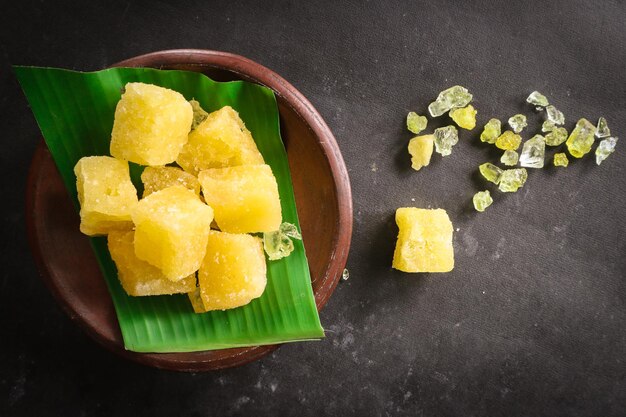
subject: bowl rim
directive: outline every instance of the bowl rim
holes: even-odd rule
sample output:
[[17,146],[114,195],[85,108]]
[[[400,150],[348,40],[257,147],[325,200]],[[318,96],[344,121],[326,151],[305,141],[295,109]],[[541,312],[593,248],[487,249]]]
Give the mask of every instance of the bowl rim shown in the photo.
[[[226,70],[235,74],[241,79],[268,87],[278,96],[312,129],[329,164],[331,174],[337,194],[338,232],[333,240],[331,260],[314,295],[318,312],[325,305],[339,282],[348,257],[352,232],[352,196],[347,169],[335,138],[321,116],[309,101],[292,85],[273,71],[245,57],[227,52],[197,49],[175,49],[154,52],[133,57],[114,64],[109,67],[145,67],[160,68],[176,65],[204,67]],[[26,192],[26,219],[29,242],[40,276],[72,321],[76,322],[87,334],[107,349],[121,356],[146,365],[163,369],[194,372],[214,370],[238,366],[254,361],[270,353],[280,345],[264,345],[220,350],[227,355],[213,359],[200,357],[202,353],[217,351],[186,352],[184,356],[199,357],[193,360],[179,360],[180,353],[143,353],[128,351],[121,345],[103,336],[83,319],[80,313],[62,295],[45,261],[40,245],[39,232],[33,220],[36,201],[34,191],[39,180],[42,161],[49,156],[46,145],[42,139],[35,152],[29,170]]]

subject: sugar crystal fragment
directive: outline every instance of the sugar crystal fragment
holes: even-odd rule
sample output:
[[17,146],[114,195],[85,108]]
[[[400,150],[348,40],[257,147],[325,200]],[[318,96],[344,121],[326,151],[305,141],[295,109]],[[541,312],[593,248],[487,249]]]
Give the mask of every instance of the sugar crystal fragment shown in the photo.
[[564,153],[555,153],[554,156],[553,162],[554,166],[567,167],[569,163],[569,161],[566,154]]
[[554,124],[558,125],[562,125],[565,123],[565,119],[563,113],[557,109],[552,105],[550,105],[546,107],[546,111],[548,120],[553,122]]
[[409,112],[406,119],[407,129],[413,133],[417,134],[424,130],[427,126],[427,119],[425,116],[421,116],[414,112]]
[[496,147],[503,150],[517,150],[521,142],[521,137],[509,130],[507,130],[498,137],[495,143]]
[[434,134],[434,138],[435,150],[443,156],[450,155],[452,147],[458,143],[458,133],[457,129],[453,125],[449,125],[441,128],[435,129]]
[[527,179],[527,172],[525,168],[521,168],[517,169],[510,169],[504,170],[501,176],[499,186],[500,191],[505,192],[515,192],[524,185]]
[[588,121],[587,119],[581,118],[577,123],[575,128],[570,135],[566,142],[567,147],[571,155],[579,159],[590,151],[594,141],[595,126]]
[[596,164],[599,165],[611,154],[615,151],[615,147],[618,140],[618,137],[609,137],[602,140],[599,145],[595,152],[596,158]]
[[412,168],[417,171],[429,164],[433,151],[434,139],[434,135],[424,135],[420,136],[416,136],[409,141],[408,147],[408,151],[411,156]]
[[553,121],[547,120],[543,122],[542,127],[542,132],[549,132],[553,131],[556,127],[556,126]]
[[510,150],[506,150],[503,154],[500,160],[501,163],[508,166],[514,166],[518,163],[519,157],[518,153],[515,151]]
[[550,146],[557,146],[563,143],[567,140],[568,134],[567,130],[563,127],[554,127],[556,128],[545,136],[546,144]]
[[479,169],[484,178],[493,183],[497,185],[500,181],[503,170],[495,165],[488,162],[480,165]]
[[473,205],[477,211],[482,212],[494,202],[488,190],[484,190],[486,191],[481,191],[476,193],[473,197]]
[[598,138],[603,138],[611,136],[611,133],[606,120],[604,117],[600,117],[598,121],[595,136]]
[[545,152],[545,138],[540,135],[536,135],[524,143],[519,162],[522,167],[537,168],[541,168],[544,166]]
[[454,108],[466,107],[472,101],[472,95],[466,88],[457,85],[440,92],[436,100],[429,105],[428,109],[432,117],[436,117],[440,116]]
[[521,114],[517,114],[508,119],[508,123],[515,133],[520,133],[527,125],[527,119],[525,115]]
[[501,135],[501,123],[499,119],[491,118],[486,125],[485,123],[484,129],[480,137],[481,141],[492,144],[496,142],[497,138]]
[[467,130],[472,130],[476,125],[476,118],[477,110],[471,105],[461,108],[456,108],[451,110],[449,114],[455,123],[460,127]]
[[549,105],[548,99],[544,95],[537,91],[533,91],[528,97],[526,101],[531,104],[541,108]]

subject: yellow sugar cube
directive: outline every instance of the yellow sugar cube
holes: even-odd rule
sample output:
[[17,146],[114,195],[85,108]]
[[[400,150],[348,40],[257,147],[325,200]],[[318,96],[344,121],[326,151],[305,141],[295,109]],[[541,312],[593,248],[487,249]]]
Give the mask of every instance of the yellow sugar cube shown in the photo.
[[146,167],[140,176],[144,186],[143,198],[145,198],[152,193],[174,185],[181,185],[192,191],[198,196],[200,193],[200,184],[196,177],[176,167],[160,166],[155,166],[151,167]]
[[114,230],[132,230],[131,211],[137,204],[137,192],[130,179],[128,163],[108,156],[93,156],[81,158],[73,169],[77,179],[77,186],[78,198],[81,206],[80,213],[81,220],[80,229],[82,233],[92,236],[106,234]]
[[112,156],[143,165],[164,165],[175,161],[183,146],[187,141],[193,118],[193,111],[189,102],[178,92],[154,85],[141,83],[128,83],[125,87],[125,91],[116,107],[110,146],[110,152]]
[[206,203],[213,208],[217,225],[223,231],[231,233],[244,233],[267,232],[278,230],[282,220],[281,209],[277,183],[271,169],[268,165],[242,165],[233,167],[209,169],[200,172],[198,176]]
[[170,280],[156,267],[151,265],[146,262],[141,260],[135,255],[134,242],[134,231],[122,232],[110,232],[108,238],[108,246],[110,254],[117,267],[119,279],[125,291],[132,296],[144,296],[161,295],[181,293],[188,293],[196,288],[196,278],[194,273],[176,282]]
[[453,235],[453,226],[445,210],[441,209],[423,209],[408,207],[406,208],[398,208],[396,212],[396,222],[399,228],[399,233],[392,264],[393,268],[406,272],[450,272],[454,266],[454,255],[452,239]]
[[135,224],[135,252],[137,257],[159,268],[167,278],[176,281],[184,278],[198,270],[206,251],[206,245],[211,222],[213,218],[213,210],[201,201],[193,192],[182,186],[175,185],[153,193],[139,202],[132,213],[132,219]]
[[177,163],[187,172],[197,175],[202,170],[212,168],[218,168],[241,165],[254,164],[264,164],[264,160],[257,147],[250,132],[246,127],[236,111],[229,106],[226,106],[212,113],[191,132],[188,140],[177,159]]
[[233,234],[211,230],[208,241],[206,255],[198,272],[198,279],[202,303],[205,311],[230,309],[248,304],[252,300],[261,296],[266,286],[266,266],[262,243],[260,238],[245,234]]

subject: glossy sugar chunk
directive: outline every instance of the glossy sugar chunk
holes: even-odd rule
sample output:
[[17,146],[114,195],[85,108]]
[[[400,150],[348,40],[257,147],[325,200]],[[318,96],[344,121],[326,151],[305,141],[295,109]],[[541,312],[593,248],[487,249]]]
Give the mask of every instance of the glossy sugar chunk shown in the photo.
[[616,144],[619,138],[616,137],[609,137],[602,140],[598,146],[595,153],[596,157],[596,164],[599,165],[615,151]]
[[545,137],[546,145],[551,146],[557,146],[563,143],[567,140],[568,136],[567,130],[563,127],[557,127],[555,126],[553,130],[548,133]]
[[495,143],[496,147],[503,150],[516,150],[519,148],[521,141],[521,135],[516,134],[509,130],[507,130],[500,135],[497,139]]
[[499,136],[501,135],[501,123],[499,119],[491,118],[486,125],[485,123],[484,129],[480,137],[481,141],[487,143],[494,144]]
[[550,105],[546,107],[546,113],[548,120],[552,122],[556,125],[562,125],[565,123],[565,119],[563,113],[557,109],[552,105]]
[[459,108],[467,106],[472,101],[472,95],[466,88],[457,85],[440,92],[436,100],[429,105],[428,110],[432,117],[436,117],[440,116],[454,108]]
[[200,125],[208,116],[210,114],[203,109],[198,101],[192,99],[189,102],[192,107],[193,113],[193,119],[192,123],[191,130],[195,130],[199,124]]
[[200,193],[200,184],[196,177],[176,167],[160,166],[156,166],[152,167],[146,167],[140,177],[144,186],[143,198],[155,192],[174,185],[181,185],[199,195]]
[[525,168],[520,168],[518,169],[510,169],[504,170],[500,178],[499,187],[500,191],[505,192],[516,192],[519,188],[523,187],[527,179],[527,172]]
[[595,134],[596,138],[605,138],[611,136],[611,133],[606,120],[604,117],[600,117],[597,124],[596,128],[596,132]]
[[414,112],[409,112],[406,121],[407,125],[407,129],[414,134],[418,134],[426,128],[428,122],[426,117],[418,114]]
[[81,219],[80,228],[81,232],[90,236],[103,235],[115,230],[132,230],[131,211],[137,204],[137,192],[130,179],[128,163],[108,156],[92,156],[81,158],[74,168],[74,172],[77,178],[77,189],[80,206],[80,215]]
[[135,250],[137,257],[161,269],[164,275],[174,281],[182,279],[198,270],[204,256],[211,222],[213,218],[213,210],[201,201],[193,192],[182,186],[176,185],[153,193],[139,202],[133,211],[132,218],[136,228],[135,235]]
[[498,184],[500,180],[503,170],[495,165],[491,163],[487,162],[480,165],[479,170],[484,178],[493,183]]
[[566,167],[569,165],[569,161],[566,154],[564,153],[555,153],[554,156],[553,163],[555,167],[557,166],[562,167]]
[[527,119],[525,115],[521,114],[516,114],[508,119],[508,123],[515,133],[520,133],[527,125]]
[[398,208],[395,216],[399,231],[393,258],[393,268],[406,272],[450,272],[454,266],[454,253],[452,241],[453,233],[453,226],[445,210],[441,209],[431,210],[408,207],[406,208]]
[[476,193],[473,197],[473,204],[476,211],[482,212],[494,202],[488,190],[484,190],[486,191],[481,191]]
[[588,121],[587,119],[581,118],[567,140],[566,145],[570,154],[576,158],[580,158],[589,152],[594,142],[595,126]]
[[433,152],[434,140],[434,135],[424,135],[412,138],[409,142],[408,147],[408,151],[411,156],[412,169],[419,171],[423,167],[428,166]]
[[192,124],[193,114],[192,107],[180,93],[161,87],[149,84],[137,83],[128,83],[125,87],[125,91],[116,107],[110,146],[110,152],[112,156],[143,165],[164,165],[174,161],[185,143]]
[[278,230],[271,232],[263,233],[263,244],[264,250],[267,255],[269,260],[277,260],[289,256],[294,249],[293,239],[301,240],[302,238],[299,232],[294,224],[284,222],[281,224]]
[[543,168],[545,157],[545,149],[546,143],[544,137],[540,135],[536,135],[524,143],[519,160],[520,166],[531,168]]
[[507,166],[515,166],[518,162],[519,159],[519,155],[516,151],[506,150],[503,154],[500,160],[501,163]]
[[550,132],[554,131],[556,127],[555,123],[549,120],[547,120],[543,122],[542,127],[542,132]]
[[476,125],[476,118],[477,110],[471,105],[461,108],[457,108],[450,110],[449,114],[453,121],[460,127],[467,130],[472,130]]
[[270,232],[278,229],[282,221],[281,208],[276,180],[269,165],[243,165],[233,167],[202,170],[198,178],[201,184],[205,200],[214,210],[216,223],[222,231],[233,233],[243,233]]
[[534,105],[538,107],[545,107],[549,105],[548,98],[547,100],[546,96],[537,91],[533,91],[528,97],[526,100],[528,103]]
[[450,125],[441,128],[435,129],[434,134],[434,143],[436,152],[441,154],[443,156],[447,156],[451,154],[452,147],[458,143],[458,132],[455,126]]
[[138,258],[135,253],[134,244],[134,231],[120,232],[115,231],[108,234],[108,247],[111,257],[116,265],[119,279],[126,293],[132,296],[147,296],[186,293],[196,288],[196,278],[194,273],[180,280],[175,282],[169,279],[156,267]]
[[206,255],[198,272],[198,279],[201,299],[205,310],[221,310],[239,307],[247,304],[252,300],[261,296],[266,286],[266,266],[261,239],[247,234],[233,234],[211,230],[206,249]]
[[231,106],[226,106],[213,112],[190,133],[188,142],[186,143],[176,161],[186,171],[197,176],[201,170],[212,168],[220,168],[232,166],[256,164],[263,164],[264,160],[257,147],[251,134],[235,110]]

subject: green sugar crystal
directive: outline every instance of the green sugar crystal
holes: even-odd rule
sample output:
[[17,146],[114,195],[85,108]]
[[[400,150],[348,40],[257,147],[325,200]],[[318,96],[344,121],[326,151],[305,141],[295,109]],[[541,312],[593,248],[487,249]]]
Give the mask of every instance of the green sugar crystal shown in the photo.
[[524,143],[519,160],[521,166],[531,168],[543,168],[545,157],[545,147],[546,143],[544,137],[540,135],[536,135]]
[[525,115],[521,114],[517,114],[508,119],[508,123],[515,133],[520,133],[527,125],[527,119]]
[[548,133],[545,137],[546,144],[550,146],[557,146],[563,143],[567,140],[568,134],[567,130],[563,127],[555,127],[552,131]]
[[294,224],[286,223],[282,223],[279,228],[279,230],[267,233],[263,233],[263,237],[264,249],[268,256],[268,260],[277,260],[289,256],[294,249],[294,245],[291,238],[301,240],[301,236]]
[[427,119],[425,116],[421,116],[414,112],[409,112],[406,119],[407,129],[413,133],[417,134],[424,130],[427,126]]
[[544,95],[537,91],[533,91],[528,97],[526,100],[529,103],[535,106],[543,108],[549,105],[548,99]]
[[480,141],[492,144],[496,142],[496,140],[501,134],[501,121],[492,117],[484,127],[482,134],[481,132]]
[[467,130],[472,130],[476,125],[476,118],[477,110],[471,105],[461,108],[457,108],[450,110],[449,114],[452,119],[458,126]]
[[606,120],[604,117],[600,117],[597,124],[596,132],[595,134],[596,138],[603,138],[608,137],[612,134],[611,133]]
[[618,137],[609,137],[602,140],[598,146],[595,153],[596,157],[596,164],[599,165],[611,154],[615,151],[615,147],[618,140]]
[[589,152],[594,142],[595,126],[586,119],[582,117],[577,123],[575,128],[570,135],[566,142],[566,145],[570,154],[576,158],[580,158]]
[[499,185],[499,189],[503,192],[515,192],[524,185],[527,179],[527,172],[525,168],[521,168],[517,169],[508,169],[503,171],[500,180]]
[[509,130],[507,130],[498,137],[495,143],[496,147],[503,150],[517,150],[521,142],[521,137]]
[[432,117],[436,117],[440,116],[454,108],[459,108],[467,106],[472,101],[472,94],[470,94],[466,88],[457,85],[440,92],[436,100],[429,105],[428,110]]
[[500,182],[503,171],[502,169],[491,163],[487,162],[480,165],[479,170],[484,178],[493,183],[497,184]]
[[550,105],[546,107],[547,119],[557,125],[562,125],[565,123],[565,119],[563,113],[561,112],[552,105]]
[[192,105],[193,117],[192,121],[191,130],[195,130],[197,126],[201,123],[207,118],[209,114],[201,107],[199,102],[193,99],[188,102]]
[[555,153],[554,156],[553,162],[554,166],[564,167],[568,167],[569,161],[566,154],[564,153]]
[[519,156],[517,152],[512,150],[506,150],[503,154],[500,160],[501,163],[507,166],[514,166],[518,163],[519,157]]
[[435,129],[434,134],[434,138],[435,150],[443,156],[450,155],[452,147],[458,143],[458,132],[455,126],[450,125],[441,128]]
[[494,202],[488,190],[484,190],[486,191],[481,191],[476,193],[473,197],[473,204],[475,208],[478,212],[482,212]]
[[556,127],[556,126],[553,121],[547,120],[543,122],[542,127],[542,132],[549,132],[553,131]]

